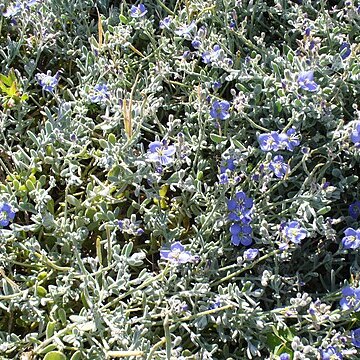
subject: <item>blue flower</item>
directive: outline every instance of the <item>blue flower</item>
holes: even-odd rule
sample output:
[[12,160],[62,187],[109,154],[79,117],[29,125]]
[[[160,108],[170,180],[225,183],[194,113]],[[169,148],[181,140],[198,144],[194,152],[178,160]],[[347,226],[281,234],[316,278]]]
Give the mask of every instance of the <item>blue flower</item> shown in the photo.
[[17,1],[13,4],[7,7],[5,12],[3,14],[4,17],[9,18],[9,17],[13,17],[18,14],[21,9],[21,3]]
[[344,60],[350,56],[351,52],[350,44],[346,42],[343,42],[340,47],[340,50],[339,48],[341,58]]
[[105,84],[96,84],[93,90],[93,95],[90,96],[90,98],[91,102],[96,103],[100,103],[102,102],[109,97],[107,85]]
[[237,223],[233,224],[230,230],[235,231],[234,226],[238,226],[238,229],[235,229],[240,232],[232,234],[231,239],[231,243],[236,246],[239,246],[240,244],[244,246],[248,246],[252,244],[252,240],[251,235],[252,229],[250,225],[241,226]]
[[196,38],[192,40],[191,44],[194,49],[199,49],[201,45],[201,41],[197,38]]
[[266,151],[272,151],[270,150],[278,151],[278,150],[286,145],[288,141],[288,136],[285,134],[278,134],[278,132],[274,131],[270,132],[272,133],[259,134],[258,139],[260,146],[261,150]]
[[359,217],[360,213],[360,201],[358,200],[357,200],[349,206],[349,214],[352,218],[356,220]]
[[165,28],[170,29],[170,25],[172,21],[171,17],[168,16],[166,17],[162,20],[160,21],[159,25],[160,29],[164,29]]
[[0,206],[0,226],[4,227],[9,225],[10,221],[12,221],[13,220],[15,216],[15,212],[12,208],[10,204],[6,203],[2,203]]
[[286,353],[282,353],[279,358],[279,360],[290,360],[290,354]]
[[216,297],[218,298],[215,298],[215,300],[209,307],[210,311],[212,309],[216,309],[220,307],[221,307],[221,301],[220,297]]
[[360,348],[360,328],[356,329],[351,331],[351,341],[354,346]]
[[343,359],[341,352],[338,352],[336,348],[332,346],[331,346],[324,350],[321,350],[321,359],[324,360],[339,360]]
[[179,36],[183,36],[187,37],[192,31],[195,27],[196,29],[196,25],[194,21],[192,21],[189,25],[185,25],[187,24],[181,26],[174,31],[175,34]]
[[221,161],[220,169],[220,173],[222,174],[226,172],[226,170],[230,170],[231,171],[235,170],[235,166],[234,159],[230,158],[229,159],[225,159]]
[[227,217],[231,220],[236,221],[241,221],[244,223],[249,223],[251,220],[245,218],[248,217],[251,212],[253,205],[253,201],[251,198],[247,197],[245,193],[243,192],[237,192],[235,196],[235,199],[232,199],[228,200],[227,207],[230,212],[229,216]]
[[244,252],[244,259],[250,261],[254,260],[258,255],[259,254],[259,250],[254,248],[250,248],[245,251]]
[[284,227],[283,231],[285,235],[286,239],[296,244],[299,244],[307,235],[307,234],[306,230],[302,228],[298,221],[289,221]]
[[356,249],[360,247],[360,229],[356,230],[355,230],[352,228],[347,228],[344,232],[345,236],[342,240],[342,244],[344,249]]
[[285,140],[285,148],[290,151],[293,151],[296,146],[300,145],[299,135],[297,133],[296,135],[296,130],[295,128],[291,128],[287,130],[286,134],[288,138],[286,142]]
[[230,29],[232,29],[232,30],[236,28],[236,22],[233,20],[231,20],[229,24]]
[[161,142],[159,141],[155,141],[149,144],[149,150],[147,156],[150,161],[159,163],[164,166],[169,165],[173,160],[173,155],[174,155],[176,151],[175,146],[171,145],[167,145],[166,141]]
[[212,87],[215,91],[221,88],[222,85],[220,81],[214,81],[212,85]]
[[245,192],[237,192],[235,195],[235,199],[228,199],[227,207],[230,212],[227,218],[234,223],[230,227],[231,239],[231,243],[237,246],[241,244],[247,246],[251,244],[252,240],[251,236],[252,230],[251,226],[249,224],[252,220],[250,216],[251,211],[253,206],[253,200],[246,196]]
[[218,174],[219,180],[219,184],[223,184],[221,185],[227,184],[229,183],[229,179],[227,174],[223,173],[222,172],[219,176]]
[[230,117],[229,110],[230,106],[229,102],[225,101],[226,100],[222,101],[216,100],[212,105],[212,107],[210,111],[210,114],[212,118],[217,119],[224,120]]
[[202,53],[201,58],[202,56],[202,60],[205,64],[209,64],[211,61],[211,55],[209,51],[204,51],[206,52]]
[[343,298],[341,299],[339,304],[343,311],[344,310],[353,310],[357,311],[359,307],[360,303],[360,288],[356,288],[356,289],[349,286],[346,286],[342,291]]
[[138,18],[142,17],[147,13],[147,9],[146,8],[143,4],[139,4],[138,6],[132,5],[131,9],[130,10],[130,16],[134,18]]
[[176,241],[170,246],[170,250],[162,249],[160,251],[160,255],[161,259],[167,260],[173,263],[178,264],[182,264],[195,261],[195,257],[192,256],[190,252],[186,251],[185,250],[184,246],[178,241]]
[[53,92],[55,87],[58,85],[59,79],[59,75],[58,71],[54,76],[51,76],[51,72],[49,69],[46,74],[42,73],[40,73],[36,74],[36,78],[40,85],[43,89],[44,91]]
[[269,169],[274,172],[275,176],[282,179],[288,170],[289,166],[285,163],[284,162],[283,163],[284,159],[281,155],[275,155],[269,165]]
[[352,132],[350,136],[351,141],[356,145],[360,145],[360,122],[358,122]]
[[[212,63],[216,63],[220,61],[224,61],[225,59],[224,51],[221,48],[217,43],[216,45],[214,45],[212,50],[210,51],[206,51],[203,53],[202,54],[202,61],[206,64]],[[226,58],[228,62],[229,60],[231,60]]]
[[313,71],[311,70],[307,71],[305,71],[300,73],[297,80],[298,84],[300,87],[301,88],[308,91],[314,92],[318,90],[318,86],[313,79],[314,78]]

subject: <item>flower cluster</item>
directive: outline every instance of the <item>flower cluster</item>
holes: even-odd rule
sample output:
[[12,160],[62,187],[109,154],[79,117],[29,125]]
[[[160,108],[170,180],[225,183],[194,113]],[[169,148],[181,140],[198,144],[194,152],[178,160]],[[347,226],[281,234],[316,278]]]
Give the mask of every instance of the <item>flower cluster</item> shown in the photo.
[[293,151],[295,147],[300,144],[299,136],[296,134],[296,130],[294,128],[290,128],[285,134],[274,131],[270,133],[261,134],[257,137],[260,145],[261,150],[266,151],[272,151],[270,150],[277,151],[283,149],[290,150],[288,151]]
[[343,239],[342,240],[342,245],[344,249],[356,249],[360,247],[360,229],[354,230],[356,229],[351,228],[347,228],[344,232],[345,235]]
[[[269,133],[259,134],[258,139],[261,150],[268,152],[269,151],[277,151],[283,149],[293,151],[295,147],[299,145],[300,143],[299,137],[296,133],[296,128],[290,128],[284,133],[279,133],[275,131]],[[268,167],[278,178],[283,178],[288,171],[290,167],[284,161],[283,155],[275,155],[272,159]]]
[[230,227],[231,239],[231,243],[237,246],[241,244],[245,246],[251,245],[252,241],[251,235],[252,231],[252,227],[248,224],[252,221],[251,214],[253,206],[253,201],[251,198],[247,197],[245,193],[241,191],[236,193],[234,199],[228,200],[227,207],[229,211],[228,219],[234,223]]
[[[229,182],[229,176],[228,178],[229,173],[234,171],[236,167],[235,163],[235,159],[232,158],[222,159],[220,166],[220,175],[218,175],[220,184],[228,184]],[[234,182],[236,183],[238,179],[238,177],[235,177]]]
[[359,309],[360,301],[360,288],[355,288],[348,286],[342,290],[342,293],[343,297],[340,301],[340,306],[342,310],[352,310],[356,311]]
[[160,255],[161,259],[167,260],[175,264],[184,264],[190,262],[195,262],[198,260],[198,256],[194,256],[188,251],[186,251],[184,246],[178,241],[177,241],[170,245],[170,250],[168,249],[164,249],[164,248],[160,250]]
[[11,205],[7,203],[2,203],[0,206],[0,226],[4,227],[8,226],[10,222],[14,219],[15,215],[15,212]]

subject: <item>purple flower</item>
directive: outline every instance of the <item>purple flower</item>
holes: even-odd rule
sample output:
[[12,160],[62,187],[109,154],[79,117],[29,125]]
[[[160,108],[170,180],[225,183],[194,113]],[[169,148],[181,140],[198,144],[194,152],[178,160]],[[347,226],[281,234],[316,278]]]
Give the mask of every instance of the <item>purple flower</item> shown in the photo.
[[12,208],[10,204],[6,203],[2,203],[0,206],[0,226],[4,227],[9,225],[10,221],[12,221],[13,220],[15,216],[15,212]]
[[49,70],[48,69],[47,74],[41,73],[36,74],[36,78],[42,88],[46,91],[53,92],[55,87],[58,85],[59,79],[59,72],[58,72],[53,76],[51,76],[51,71]]
[[290,360],[290,354],[286,353],[282,353],[279,358],[279,360]]
[[226,159],[222,160],[220,167],[220,173],[222,174],[226,172],[226,170],[230,170],[231,171],[235,170],[235,166],[234,159],[230,158],[228,159]]
[[134,18],[138,18],[142,17],[147,13],[147,9],[146,8],[143,4],[139,4],[138,6],[132,5],[131,9],[130,10],[130,16]]
[[196,25],[194,21],[193,21],[188,25],[183,25],[178,28],[174,31],[175,34],[179,36],[183,36],[187,37],[192,31],[195,27],[196,29]]
[[359,217],[360,213],[360,201],[358,200],[357,200],[349,206],[349,214],[352,218],[356,220]]
[[275,155],[269,165],[269,169],[274,172],[275,176],[282,179],[288,170],[289,166],[285,163],[282,161],[284,160],[282,156],[280,155]]
[[[241,191],[242,192],[237,192],[235,195],[235,199],[232,199],[228,200],[228,210],[232,212],[238,212],[242,214],[240,215],[249,215],[253,206],[253,201],[251,198],[247,197],[245,193]],[[241,218],[236,218],[237,222]]]
[[218,44],[214,45],[212,50],[210,51],[205,51],[202,55],[202,61],[207,64],[211,63],[215,63],[219,61],[225,60],[224,52]]
[[194,49],[199,49],[199,48],[201,45],[201,43],[199,39],[195,38],[196,39],[192,40],[191,44]]
[[339,50],[341,58],[344,60],[350,56],[351,52],[350,44],[346,42],[343,42],[341,45]]
[[164,166],[169,165],[173,160],[173,155],[174,155],[176,151],[175,146],[171,145],[167,145],[165,141],[161,142],[159,141],[155,141],[149,144],[149,150],[147,156],[150,161],[154,162],[159,163]]
[[352,132],[350,136],[351,141],[356,145],[360,145],[360,122],[358,122]]
[[233,20],[231,20],[229,24],[230,29],[232,29],[232,30],[236,28],[236,22]]
[[289,151],[293,151],[295,147],[299,145],[300,143],[299,136],[300,135],[296,134],[296,130],[295,128],[291,128],[287,130],[286,134],[288,138],[286,142],[285,141],[285,146]]
[[165,28],[170,29],[170,25],[172,21],[171,17],[168,16],[166,17],[162,20],[160,21],[159,25],[160,29],[164,29]]
[[341,352],[338,352],[336,348],[332,346],[331,346],[324,350],[321,350],[321,359],[324,360],[339,360],[343,359]]
[[220,173],[222,174],[218,175],[219,179],[219,183],[223,185],[226,184],[228,184],[229,180],[228,175],[224,173]]
[[270,132],[272,133],[259,134],[258,139],[260,146],[261,150],[266,151],[275,150],[273,151],[278,151],[278,150],[286,145],[288,141],[288,136],[285,134],[279,134],[275,131]]
[[13,4],[7,7],[5,13],[4,11],[3,15],[5,18],[13,17],[18,14],[21,9],[21,3],[17,1]]
[[206,52],[202,53],[201,58],[202,56],[202,60],[205,64],[209,64],[211,61],[211,55],[209,51],[204,51]]
[[161,259],[167,260],[173,263],[180,264],[182,264],[195,261],[193,256],[192,256],[190,252],[186,251],[185,250],[184,246],[178,241],[176,241],[170,246],[170,250],[162,249],[160,251],[160,255]]
[[314,92],[318,90],[318,86],[313,79],[314,78],[313,71],[311,70],[307,71],[305,71],[300,73],[298,76],[298,77],[297,81],[300,87],[301,88],[308,91]]
[[284,227],[283,232],[287,240],[288,240],[296,244],[298,244],[305,238],[307,234],[306,230],[302,228],[298,221],[289,221]]
[[224,120],[230,117],[229,110],[230,106],[229,102],[225,101],[220,101],[216,100],[212,105],[212,107],[210,111],[210,114],[212,118],[217,119]]
[[214,81],[212,85],[212,86],[215,91],[219,89],[219,87],[220,89],[222,85],[220,81]]
[[109,97],[107,85],[105,84],[96,84],[93,90],[93,95],[90,96],[90,99],[92,103],[100,103],[102,102]]
[[[248,246],[252,244],[252,239],[250,234],[252,230],[250,226],[247,226],[246,230],[245,227],[241,227],[241,231],[237,234],[232,235],[231,238],[231,243],[236,246],[239,246],[240,244],[244,246]],[[233,224],[236,225],[238,224]]]
[[351,331],[351,341],[354,346],[360,348],[360,328],[356,329]]
[[222,306],[221,305],[220,299],[218,296],[216,299],[215,297],[215,302],[212,303],[209,307],[210,311],[212,309],[216,309]]
[[346,286],[342,291],[343,298],[340,301],[340,307],[344,310],[358,310],[360,302],[360,288],[356,288],[356,289],[349,286]]
[[342,244],[344,249],[356,249],[360,247],[360,229],[356,230],[355,230],[352,228],[347,228],[344,232],[345,236],[342,240]]
[[257,249],[250,248],[245,251],[244,252],[244,259],[250,261],[254,260],[258,255],[259,254],[259,250]]

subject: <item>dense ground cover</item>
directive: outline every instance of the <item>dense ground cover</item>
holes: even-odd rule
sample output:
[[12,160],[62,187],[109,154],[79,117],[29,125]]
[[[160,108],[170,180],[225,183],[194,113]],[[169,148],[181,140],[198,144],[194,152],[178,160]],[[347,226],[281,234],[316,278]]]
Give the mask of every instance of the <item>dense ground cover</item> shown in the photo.
[[126,358],[161,359],[359,359],[360,355],[360,274],[358,249],[360,245],[360,201],[359,186],[360,112],[358,108],[360,84],[360,3],[356,1],[171,0],[161,1],[24,0],[3,2],[0,14],[0,358],[61,360]]

